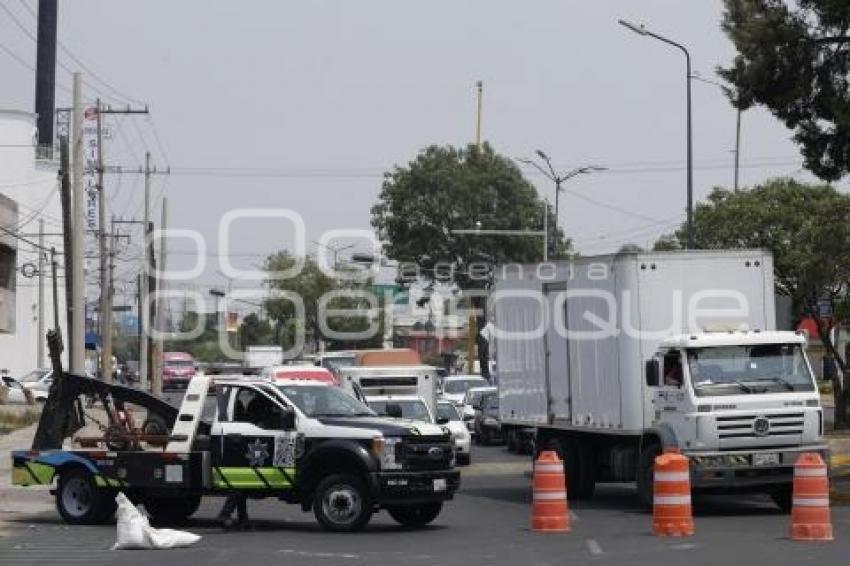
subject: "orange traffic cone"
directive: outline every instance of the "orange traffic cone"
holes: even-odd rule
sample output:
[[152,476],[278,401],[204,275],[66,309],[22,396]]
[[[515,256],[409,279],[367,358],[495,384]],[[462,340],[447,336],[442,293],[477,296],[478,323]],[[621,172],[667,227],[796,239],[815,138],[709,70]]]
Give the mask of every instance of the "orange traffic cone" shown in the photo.
[[676,451],[665,451],[665,453],[656,457],[654,467],[653,534],[660,536],[690,536],[694,534],[694,524],[692,516],[689,465],[688,459]]
[[818,453],[803,453],[797,459],[794,469],[793,492],[793,502],[791,518],[790,536],[791,540],[824,541],[833,540],[833,536],[829,505],[829,485],[826,465]]
[[569,532],[571,528],[567,504],[567,496],[563,463],[555,451],[545,451],[540,453],[534,464],[533,488],[532,529],[537,532]]

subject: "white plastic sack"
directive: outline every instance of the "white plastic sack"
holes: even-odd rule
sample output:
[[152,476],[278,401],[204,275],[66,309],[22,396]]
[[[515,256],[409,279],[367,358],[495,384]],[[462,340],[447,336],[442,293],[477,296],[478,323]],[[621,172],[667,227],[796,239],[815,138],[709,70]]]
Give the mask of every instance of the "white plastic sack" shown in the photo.
[[150,526],[147,517],[141,509],[134,507],[130,501],[124,494],[119,492],[116,497],[117,507],[117,539],[112,548],[113,550],[126,549],[165,549],[189,546],[197,542],[201,537],[192,533],[170,529],[156,529]]

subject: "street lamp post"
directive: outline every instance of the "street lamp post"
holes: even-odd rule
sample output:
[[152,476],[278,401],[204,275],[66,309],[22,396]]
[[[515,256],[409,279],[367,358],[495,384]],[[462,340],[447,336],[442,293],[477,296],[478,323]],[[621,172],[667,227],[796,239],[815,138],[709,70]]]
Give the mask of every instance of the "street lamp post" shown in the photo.
[[544,176],[555,184],[556,192],[555,190],[554,230],[557,234],[559,216],[559,199],[562,188],[562,184],[566,181],[578,175],[607,170],[607,168],[594,165],[589,165],[575,168],[562,175],[557,174],[552,165],[549,156],[543,151],[538,149],[535,153],[546,163],[548,170],[544,168],[534,161],[529,159],[517,159],[521,162],[533,166],[541,172]]
[[687,249],[694,249],[693,215],[693,171],[692,148],[692,134],[691,71],[691,62],[690,55],[686,47],[676,42],[647,30],[642,26],[636,25],[624,20],[620,19],[619,24],[636,33],[643,36],[648,36],[663,42],[680,50],[684,53],[686,60],[687,120],[687,222],[686,226],[687,240]]

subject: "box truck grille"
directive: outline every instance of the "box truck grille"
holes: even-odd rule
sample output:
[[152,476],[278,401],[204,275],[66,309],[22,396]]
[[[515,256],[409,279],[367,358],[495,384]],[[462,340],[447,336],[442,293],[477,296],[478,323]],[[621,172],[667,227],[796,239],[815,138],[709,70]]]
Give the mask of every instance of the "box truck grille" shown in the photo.
[[[804,413],[791,413],[789,414],[759,415],[741,415],[716,417],[717,427],[720,439],[751,438],[780,438],[784,436],[802,435],[804,427]],[[756,423],[757,419],[766,419],[769,425],[766,431],[762,429],[757,431]]]

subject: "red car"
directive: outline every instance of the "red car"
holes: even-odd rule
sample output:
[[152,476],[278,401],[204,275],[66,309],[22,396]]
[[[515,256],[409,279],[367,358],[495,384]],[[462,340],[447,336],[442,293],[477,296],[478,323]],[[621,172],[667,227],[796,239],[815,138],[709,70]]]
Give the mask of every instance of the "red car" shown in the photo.
[[195,375],[195,360],[190,354],[182,352],[164,352],[162,358],[162,386],[163,390],[184,389],[188,386],[189,382]]

